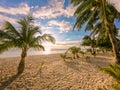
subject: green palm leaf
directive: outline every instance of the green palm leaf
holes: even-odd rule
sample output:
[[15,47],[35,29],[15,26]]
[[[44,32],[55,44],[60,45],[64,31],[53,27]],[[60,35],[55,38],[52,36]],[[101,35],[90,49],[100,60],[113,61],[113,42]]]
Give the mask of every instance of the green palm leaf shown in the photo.
[[55,43],[55,41],[54,37],[49,34],[46,34],[42,35],[42,33],[39,29],[39,27],[34,26],[33,19],[31,16],[27,16],[23,18],[18,21],[18,25],[17,25],[18,27],[17,28],[13,26],[10,22],[6,22],[4,26],[5,27],[4,30],[0,30],[0,53],[1,53],[6,50],[9,50],[11,48],[20,48],[22,51],[21,56],[21,60],[19,64],[18,70],[18,74],[21,74],[23,71],[25,66],[24,62],[26,55],[27,57],[27,52],[29,48],[33,48],[40,49],[44,50],[44,46],[42,44],[43,41],[48,41],[54,43]]
[[120,66],[116,64],[112,65],[112,64],[108,67],[104,67],[100,69],[103,71],[104,71],[113,77],[118,81],[120,82]]

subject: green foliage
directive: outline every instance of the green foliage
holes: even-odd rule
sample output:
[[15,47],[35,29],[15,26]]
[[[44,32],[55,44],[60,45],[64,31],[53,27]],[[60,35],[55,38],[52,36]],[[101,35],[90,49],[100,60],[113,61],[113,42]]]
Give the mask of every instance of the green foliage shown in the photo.
[[115,90],[120,90],[120,84],[116,84],[112,86]]
[[[119,57],[117,56],[118,50],[116,41],[117,29],[114,23],[115,19],[119,19],[120,14],[115,7],[108,2],[108,0],[71,0],[71,2],[76,8],[77,6],[76,12],[75,10],[74,16],[76,17],[76,21],[73,29],[77,28],[75,29],[81,30],[81,29],[85,24],[86,28],[85,26],[85,31],[89,31],[89,30],[93,32],[91,34],[94,36],[100,34],[98,35],[102,35],[101,31],[102,33],[104,30],[104,33],[109,35],[109,38],[112,45],[113,52],[115,57]],[[85,42],[86,45],[89,42]],[[103,40],[102,43],[104,43],[105,44]],[[102,46],[101,44],[100,46]]]
[[54,43],[55,43],[55,41],[54,37],[53,37],[49,34],[42,34],[40,29],[38,28],[40,27],[34,26],[34,20],[31,16],[27,16],[25,17],[24,17],[18,21],[18,23],[17,28],[11,24],[11,23],[7,21],[6,23],[5,21],[4,30],[0,30],[0,52],[2,52],[10,49],[11,48],[16,47],[14,48],[19,48],[23,50],[23,48],[26,48],[27,51],[30,47],[31,48],[43,49],[44,51],[44,46],[42,44],[43,41],[48,41]]
[[[81,48],[75,46],[68,48],[68,49],[64,54],[60,54],[61,58],[63,58],[65,62],[65,59],[69,59],[73,60],[80,57],[79,54],[82,54],[83,57],[85,53],[82,51],[81,52]],[[68,56],[68,52],[70,55],[70,56]],[[71,55],[71,54],[72,54],[73,55]]]
[[84,56],[85,52],[84,52],[80,50],[79,53],[83,55],[81,56]]
[[65,61],[66,58],[67,60],[67,56],[65,52],[64,54],[60,54],[61,58]]
[[86,46],[90,46],[92,41],[91,42],[91,37],[87,35],[83,37],[82,41],[82,45]]
[[104,32],[106,31],[101,31],[98,36],[96,42],[97,47],[102,48],[108,49],[112,49],[112,47],[109,37],[107,33]]
[[72,47],[68,48],[69,49],[65,52],[68,53],[66,52],[71,52],[73,54],[78,53],[80,50],[81,49],[75,46]]
[[108,67],[104,67],[100,69],[103,71],[104,71],[113,77],[119,82],[120,82],[120,66],[116,64],[111,65],[113,64],[109,65]]
[[120,51],[120,40],[118,38],[117,41],[118,51]]
[[[7,21],[6,23],[5,21],[4,30],[0,30],[0,53],[4,52],[5,51],[10,49],[11,48],[20,48],[22,51],[21,56],[21,60],[18,67],[18,74],[20,74],[24,71],[25,63],[25,58],[27,55],[27,53],[28,49],[33,48],[40,49],[44,50],[44,46],[41,44],[45,41],[46,41],[50,42],[55,43],[55,41],[54,37],[53,37],[49,34],[42,34],[39,28],[40,27],[38,27],[34,25],[34,21],[33,17],[29,16],[25,16],[27,17],[24,17],[17,22],[18,26],[17,24],[17,27],[13,26],[10,22]],[[44,64],[41,64],[41,68],[42,66]]]
[[120,66],[116,64],[111,65],[113,64],[109,65],[108,67],[104,67],[100,69],[103,71],[104,71],[114,78],[115,78],[118,83],[118,84],[113,85],[112,87],[116,90],[120,90]]
[[93,39],[89,36],[87,35],[83,37],[82,41],[82,45],[87,46],[95,47],[96,45],[96,41],[93,37]]
[[69,49],[65,52],[68,53],[68,52],[72,53],[73,57],[72,55],[72,59],[80,58],[79,57],[79,53],[81,49],[78,47],[75,46],[68,48]]
[[43,61],[39,64],[39,68],[42,68],[44,64],[44,61]]

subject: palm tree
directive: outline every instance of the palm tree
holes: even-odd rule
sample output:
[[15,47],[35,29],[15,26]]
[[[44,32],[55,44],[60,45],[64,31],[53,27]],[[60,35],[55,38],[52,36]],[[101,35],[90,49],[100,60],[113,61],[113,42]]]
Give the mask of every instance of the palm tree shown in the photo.
[[88,30],[93,30],[93,29],[98,23],[102,23],[103,26],[108,34],[110,41],[112,45],[112,48],[116,62],[120,64],[120,56],[117,48],[116,37],[114,33],[115,32],[117,31],[116,26],[115,28],[114,21],[115,19],[119,19],[120,13],[116,10],[114,6],[109,3],[108,0],[71,0],[71,3],[75,4],[73,5],[78,7],[77,8],[74,14],[76,18],[76,22],[74,26],[74,28],[78,28],[79,31],[83,25],[86,24],[86,28],[85,31]]
[[105,49],[107,52],[107,50],[111,50],[112,48],[112,46],[109,39],[108,35],[105,35],[104,31],[103,33],[99,34],[96,40],[96,47],[98,47],[102,49]]
[[82,40],[82,45],[85,46],[90,46],[91,42],[91,37],[87,35],[85,35]]
[[65,62],[67,58],[67,54],[65,53],[61,54],[60,55],[60,56]]
[[72,55],[72,59],[79,58],[79,54],[81,49],[77,47],[74,46],[67,49],[69,50],[66,51],[66,55],[68,52],[72,53],[73,57]]
[[9,49],[14,47],[15,48],[20,48],[22,51],[21,55],[21,59],[18,67],[18,74],[20,74],[24,71],[25,65],[25,59],[27,55],[27,52],[29,48],[35,48],[44,50],[44,46],[42,44],[43,41],[49,41],[53,43],[55,43],[55,39],[49,34],[42,34],[40,30],[39,31],[39,27],[35,26],[34,25],[34,21],[33,23],[34,19],[30,16],[27,16],[21,19],[16,23],[18,23],[18,27],[16,28],[9,22],[8,21],[6,22],[4,28],[5,26],[4,30],[0,30],[0,52],[2,52]]

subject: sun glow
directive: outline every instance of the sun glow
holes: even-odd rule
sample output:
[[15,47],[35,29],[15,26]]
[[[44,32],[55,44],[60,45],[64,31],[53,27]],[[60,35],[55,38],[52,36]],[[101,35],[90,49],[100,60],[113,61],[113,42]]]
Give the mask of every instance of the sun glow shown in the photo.
[[51,48],[50,47],[46,47],[45,50],[44,54],[50,54],[51,52]]
[[44,45],[45,49],[44,54],[50,54],[51,53],[51,49],[52,45],[51,43],[44,43]]

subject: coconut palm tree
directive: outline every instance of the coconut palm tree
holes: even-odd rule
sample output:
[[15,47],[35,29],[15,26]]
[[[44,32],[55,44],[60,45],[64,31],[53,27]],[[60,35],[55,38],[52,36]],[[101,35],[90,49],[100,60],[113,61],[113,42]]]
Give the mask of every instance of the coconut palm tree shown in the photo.
[[0,30],[0,52],[2,52],[10,49],[11,48],[20,48],[22,51],[21,55],[21,59],[18,67],[18,74],[20,74],[24,71],[25,65],[25,59],[27,55],[27,52],[29,48],[35,48],[44,50],[44,46],[42,44],[43,41],[49,41],[53,43],[55,43],[55,39],[49,34],[42,34],[40,30],[39,31],[39,27],[35,26],[34,25],[34,20],[31,16],[27,16],[21,19],[16,23],[18,23],[17,28],[11,24],[11,23],[7,21],[4,26],[4,30]]
[[67,54],[65,53],[61,54],[60,55],[60,56],[65,62],[67,58]]
[[117,48],[116,37],[114,33],[115,32],[117,31],[115,25],[114,26],[114,21],[115,19],[119,19],[120,13],[116,10],[114,6],[109,3],[108,0],[71,0],[71,3],[75,6],[77,6],[77,8],[74,14],[76,18],[76,22],[74,26],[75,29],[76,27],[79,31],[83,25],[86,24],[86,28],[85,31],[88,30],[93,30],[93,29],[98,23],[102,23],[103,26],[108,34],[110,41],[112,45],[112,48],[116,62],[120,64],[120,56]]
[[79,58],[79,54],[81,49],[78,47],[73,46],[67,49],[69,50],[66,51],[66,55],[68,52],[72,53],[73,57],[72,55],[72,59]]

